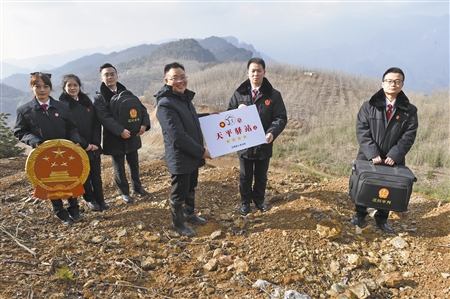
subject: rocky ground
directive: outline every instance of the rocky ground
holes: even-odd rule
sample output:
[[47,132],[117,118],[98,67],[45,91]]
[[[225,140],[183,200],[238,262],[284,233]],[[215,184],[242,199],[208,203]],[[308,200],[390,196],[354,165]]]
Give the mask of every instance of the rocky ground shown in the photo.
[[450,203],[413,193],[408,213],[391,213],[389,222],[395,230],[395,234],[387,235],[378,230],[373,219],[369,219],[369,226],[362,230],[347,223],[353,214],[353,207],[347,194],[348,178],[320,179],[272,165],[269,174],[269,182],[266,202],[272,208],[264,214],[252,207],[252,212],[245,217],[239,215],[238,170],[236,156],[227,157],[211,160],[200,172],[196,203],[199,214],[209,220],[205,226],[194,226],[197,235],[192,238],[181,237],[169,228],[171,222],[167,199],[170,187],[170,176],[162,160],[149,160],[141,164],[142,182],[151,195],[126,205],[119,197],[112,180],[112,169],[108,158],[103,158],[103,175],[106,198],[112,209],[105,212],[94,212],[87,209],[82,199],[79,200],[86,220],[71,227],[63,226],[54,216],[49,202],[35,199],[31,195],[33,189],[24,172],[25,158],[0,159],[0,298],[249,298],[450,298]]

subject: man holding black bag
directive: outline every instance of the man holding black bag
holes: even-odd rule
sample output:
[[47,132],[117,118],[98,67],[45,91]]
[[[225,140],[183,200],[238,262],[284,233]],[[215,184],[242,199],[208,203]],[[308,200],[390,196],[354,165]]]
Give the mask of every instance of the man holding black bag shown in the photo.
[[[405,78],[403,71],[399,68],[394,67],[388,69],[384,74],[382,80],[382,88],[363,104],[358,113],[356,125],[356,133],[358,142],[360,146],[356,160],[370,160],[375,164],[384,164],[389,166],[400,165],[405,165],[405,157],[414,143],[416,136],[418,127],[417,108],[411,104],[408,98],[402,90]],[[394,233],[393,229],[386,223],[390,212],[390,210],[378,209],[374,217],[377,225],[384,233]],[[366,222],[364,218],[368,215],[366,206],[355,204],[356,215],[350,221],[351,225],[364,226]]]
[[95,96],[94,106],[98,117],[103,127],[103,146],[104,154],[111,155],[114,168],[114,174],[115,180],[123,199],[126,203],[130,203],[134,201],[130,194],[129,186],[125,170],[125,157],[128,164],[130,172],[133,195],[144,196],[149,195],[143,188],[140,180],[139,169],[138,149],[142,147],[140,136],[146,131],[150,129],[150,119],[145,106],[123,85],[119,83],[116,68],[107,62],[100,67],[100,71],[102,83],[100,87],[100,91]]

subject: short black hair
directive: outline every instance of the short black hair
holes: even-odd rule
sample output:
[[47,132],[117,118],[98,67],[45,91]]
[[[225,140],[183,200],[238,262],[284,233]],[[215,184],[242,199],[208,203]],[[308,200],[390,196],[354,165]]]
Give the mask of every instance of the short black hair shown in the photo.
[[402,75],[403,79],[403,81],[405,81],[405,77],[404,73],[400,68],[396,67],[392,67],[390,68],[383,74],[382,81],[384,81],[385,76],[389,73],[397,73]]
[[248,61],[247,66],[247,70],[249,69],[250,65],[250,64],[255,63],[260,65],[264,68],[262,69],[265,70],[265,61],[261,58],[257,57],[253,57],[255,58],[252,58]]
[[110,63],[106,63],[102,65],[99,70],[100,72],[101,73],[103,69],[108,68],[113,68],[116,72],[117,74],[117,71],[115,67],[111,64]]
[[177,62],[175,62],[165,65],[164,70],[164,74],[166,74],[171,70],[169,69],[176,68],[181,68],[184,72],[185,70],[185,69],[183,65]]

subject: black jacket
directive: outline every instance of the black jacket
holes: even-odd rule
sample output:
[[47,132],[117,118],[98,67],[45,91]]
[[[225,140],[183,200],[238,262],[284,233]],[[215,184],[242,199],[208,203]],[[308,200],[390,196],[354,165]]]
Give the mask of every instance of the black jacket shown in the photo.
[[[274,141],[284,129],[287,123],[287,112],[280,92],[273,88],[269,81],[264,77],[256,101],[254,101],[251,92],[252,87],[249,78],[239,86],[232,96],[227,110],[236,109],[240,104],[251,105],[256,105],[265,133],[272,133]],[[255,160],[262,160],[272,157],[273,141],[269,144],[264,144],[238,151],[238,155],[243,158]]]
[[383,89],[381,89],[372,96],[370,100],[365,102],[360,109],[357,117],[356,130],[357,139],[360,146],[357,158],[359,160],[370,160],[378,155],[383,159],[389,157],[393,159],[397,165],[405,165],[405,157],[414,143],[416,137],[418,126],[417,108],[409,102],[409,100],[402,90],[398,95],[395,102],[395,112],[391,117],[390,121],[387,123],[386,110],[386,96]]
[[[111,115],[110,108],[110,100],[114,94],[103,82],[100,88],[100,92],[97,92],[94,98],[94,105],[96,114],[103,128],[103,153],[107,155],[123,155],[137,150],[142,147],[141,138],[138,136],[132,135],[129,139],[124,139],[120,136],[124,129],[124,127]],[[145,106],[141,104],[142,112],[142,125],[146,126],[146,131],[150,129],[150,119]],[[119,93],[127,88],[119,83],[117,83],[117,90]]]
[[93,104],[87,95],[81,92],[78,95],[78,102],[74,99],[64,91],[59,97],[59,101],[68,105],[73,119],[77,126],[79,134],[81,138],[81,145],[83,149],[87,148],[89,144],[93,144],[100,148],[96,151],[86,151],[90,159],[94,158],[94,156],[99,157],[102,152],[100,147],[101,139],[101,127],[97,117],[96,117]]
[[197,113],[192,103],[195,93],[186,89],[184,94],[180,94],[173,91],[171,86],[164,85],[159,92],[155,95],[157,103],[157,110],[156,115],[161,126],[164,139],[166,160],[170,174],[185,174],[191,172],[206,164],[203,157],[205,150],[203,143],[203,137]]
[[41,106],[36,98],[34,98],[29,102],[21,106],[17,110],[17,116],[14,131],[14,135],[22,142],[35,148],[36,144],[40,144],[47,140],[60,139],[64,139],[71,140],[72,142],[81,144],[81,139],[78,133],[77,128],[70,113],[68,106],[50,97],[50,105],[46,112]]

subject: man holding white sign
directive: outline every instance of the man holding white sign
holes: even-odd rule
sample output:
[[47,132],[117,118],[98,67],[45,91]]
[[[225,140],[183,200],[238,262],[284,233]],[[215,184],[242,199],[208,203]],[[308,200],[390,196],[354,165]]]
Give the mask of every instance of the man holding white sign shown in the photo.
[[265,134],[266,138],[266,143],[238,151],[240,163],[240,191],[242,203],[240,211],[241,215],[247,215],[250,211],[250,205],[253,201],[257,208],[263,212],[268,210],[267,206],[264,202],[265,190],[267,182],[267,173],[272,155],[273,142],[284,129],[287,123],[287,112],[280,92],[273,88],[269,81],[265,77],[266,72],[264,59],[259,58],[251,58],[247,64],[247,73],[248,79],[239,86],[232,96],[228,106],[228,110],[255,105],[258,111]]

